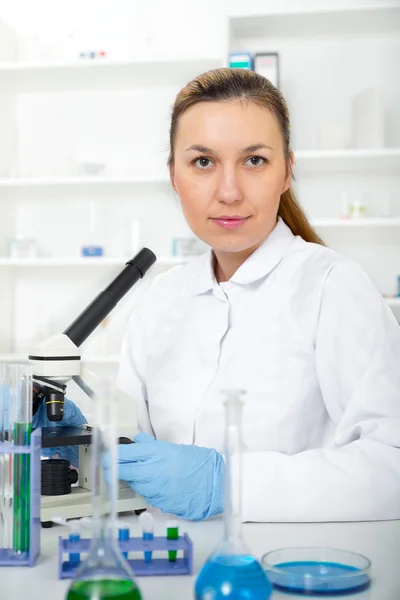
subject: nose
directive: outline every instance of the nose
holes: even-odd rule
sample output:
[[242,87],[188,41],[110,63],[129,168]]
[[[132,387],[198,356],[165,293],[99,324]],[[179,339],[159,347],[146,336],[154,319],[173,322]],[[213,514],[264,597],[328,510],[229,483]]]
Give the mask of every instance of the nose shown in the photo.
[[220,169],[219,177],[217,183],[216,199],[222,203],[230,205],[241,201],[243,197],[238,176],[234,167],[227,166]]

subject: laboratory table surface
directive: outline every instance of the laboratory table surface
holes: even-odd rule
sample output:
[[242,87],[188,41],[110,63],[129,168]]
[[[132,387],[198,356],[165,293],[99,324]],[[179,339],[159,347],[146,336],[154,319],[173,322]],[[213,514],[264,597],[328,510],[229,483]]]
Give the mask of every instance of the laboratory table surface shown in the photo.
[[[243,525],[243,536],[249,548],[260,559],[263,554],[273,549],[290,546],[320,546],[341,548],[362,553],[372,560],[372,584],[368,590],[346,597],[358,600],[400,600],[400,521],[385,521],[387,522],[307,524],[272,524],[250,523]],[[63,600],[70,582],[66,580],[61,581],[57,579],[57,550],[58,536],[67,536],[66,527],[55,526],[51,529],[42,529],[42,544],[41,555],[35,568],[21,567],[0,567],[0,598],[10,600]],[[141,590],[144,600],[190,600],[194,598],[193,591],[196,576],[204,562],[215,548],[223,535],[223,522],[221,518],[213,518],[205,522],[195,522],[179,521],[180,534],[187,532],[193,541],[194,549],[194,576],[154,577],[138,577],[137,582]],[[164,535],[167,517],[155,511],[155,535]],[[137,516],[124,514],[124,520],[131,522],[131,535],[140,535]],[[271,598],[285,600],[303,597],[274,591]]]

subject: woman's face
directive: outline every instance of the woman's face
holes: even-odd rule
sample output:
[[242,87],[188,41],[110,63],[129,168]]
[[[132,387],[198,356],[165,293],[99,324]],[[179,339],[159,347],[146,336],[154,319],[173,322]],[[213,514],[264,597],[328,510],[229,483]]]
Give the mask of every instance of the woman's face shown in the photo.
[[268,109],[262,108],[251,102],[231,101],[214,102],[201,102],[193,106],[180,118],[175,141],[174,162],[171,168],[171,181],[180,198],[183,211],[188,224],[196,236],[219,252],[241,252],[259,246],[275,227],[281,194],[290,187],[291,175],[287,174],[281,133],[276,118]]

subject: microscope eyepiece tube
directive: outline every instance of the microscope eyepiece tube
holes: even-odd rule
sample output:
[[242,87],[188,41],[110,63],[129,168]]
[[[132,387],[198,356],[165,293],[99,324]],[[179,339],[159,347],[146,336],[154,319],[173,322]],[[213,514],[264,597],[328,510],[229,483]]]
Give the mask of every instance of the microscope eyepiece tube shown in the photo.
[[125,267],[119,275],[112,281],[110,285],[97,296],[63,333],[78,347],[82,344],[118,303],[133,286],[137,281],[143,277],[148,270],[156,261],[156,255],[149,249],[143,248],[136,256],[126,263]]

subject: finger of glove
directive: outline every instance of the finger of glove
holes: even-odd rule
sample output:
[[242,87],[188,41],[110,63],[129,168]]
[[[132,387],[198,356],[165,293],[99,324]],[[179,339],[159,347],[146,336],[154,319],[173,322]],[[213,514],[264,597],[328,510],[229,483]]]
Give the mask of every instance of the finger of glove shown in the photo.
[[160,447],[160,442],[155,441],[149,442],[144,443],[123,444],[118,445],[118,450],[117,459],[119,464],[126,463],[132,463],[140,461],[145,461],[153,457],[159,451]]
[[[119,462],[117,465],[117,473],[118,479],[129,482],[133,481],[150,482],[154,476],[155,467],[151,462],[150,458],[146,461],[136,461],[130,460],[123,462]],[[111,478],[111,456],[110,452],[105,452],[102,459],[102,464],[104,471],[104,476],[107,481]]]

